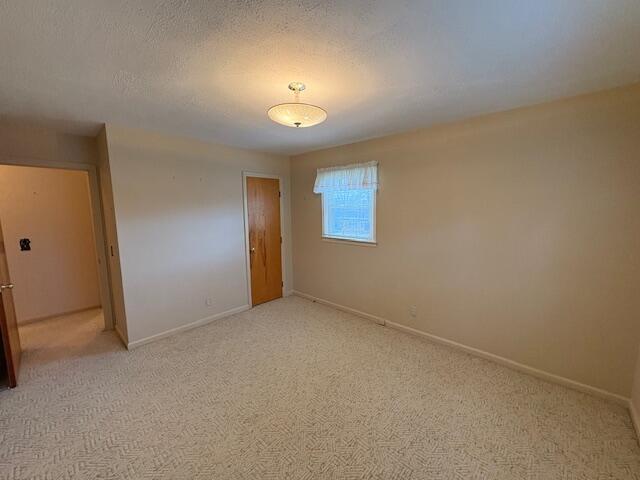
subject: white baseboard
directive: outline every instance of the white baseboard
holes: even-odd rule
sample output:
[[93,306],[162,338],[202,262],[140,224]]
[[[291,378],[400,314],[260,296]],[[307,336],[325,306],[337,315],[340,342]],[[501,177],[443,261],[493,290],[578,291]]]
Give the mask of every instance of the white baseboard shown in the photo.
[[629,404],[628,405],[631,418],[636,434],[637,439],[639,444],[640,444],[640,417],[638,413],[632,400],[629,400]]
[[602,398],[613,402],[623,406],[628,406],[629,399],[620,395],[557,375],[533,367],[472,347],[450,340],[402,325],[395,322],[387,321],[386,326],[401,331],[422,337],[436,343],[457,349],[478,357],[489,360],[517,371],[531,375],[538,378]]
[[155,341],[172,336],[179,333],[195,328],[199,327],[220,319],[251,309],[251,307],[247,304],[240,306],[190,323],[174,328],[161,333],[130,342],[127,344],[127,348],[130,350]]
[[325,300],[299,291],[293,290],[292,294],[309,300],[329,306],[334,308],[366,319],[383,326],[388,322],[384,319],[377,316],[348,307]]
[[374,315],[363,312],[294,290],[294,295],[327,305],[335,308],[370,320],[374,322],[403,332],[422,337],[430,341],[456,349],[494,362],[507,367],[533,376],[538,378],[602,398],[629,408],[630,400],[626,397],[595,387],[572,380],[558,375],[543,371],[527,365],[469,346],[390,321]]
[[289,291],[285,291],[283,295],[284,297],[288,297],[294,294],[294,291],[292,290],[287,290]]

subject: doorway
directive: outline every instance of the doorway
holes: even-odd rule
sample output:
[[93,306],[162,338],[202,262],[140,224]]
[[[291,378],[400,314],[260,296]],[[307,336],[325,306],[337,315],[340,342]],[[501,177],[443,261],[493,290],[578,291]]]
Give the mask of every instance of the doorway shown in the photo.
[[[21,351],[33,355],[58,348],[54,341],[74,331],[96,330],[95,334],[113,328],[111,298],[105,268],[105,254],[102,234],[101,205],[91,184],[97,185],[95,171],[90,168],[55,168],[0,164],[0,223],[2,227],[0,271],[3,288],[0,321],[2,333],[2,371],[9,387],[15,387],[18,382]],[[40,338],[51,338],[50,344],[33,342],[30,337],[31,332],[40,332]],[[86,317],[82,325],[74,325]],[[39,353],[32,347],[39,344]],[[49,330],[42,337],[46,326]]]
[[283,297],[282,239],[281,210],[281,179],[276,176],[243,173],[245,198],[245,209],[246,241],[248,264],[248,283],[250,304],[254,306]]

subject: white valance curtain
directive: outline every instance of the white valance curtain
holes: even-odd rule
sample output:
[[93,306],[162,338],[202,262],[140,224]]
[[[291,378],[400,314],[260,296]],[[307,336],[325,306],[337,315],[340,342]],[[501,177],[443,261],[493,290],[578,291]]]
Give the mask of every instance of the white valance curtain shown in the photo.
[[323,168],[318,169],[314,187],[314,193],[320,193],[331,190],[371,189],[376,191],[378,187],[378,173],[377,169],[378,165],[377,161],[335,167]]

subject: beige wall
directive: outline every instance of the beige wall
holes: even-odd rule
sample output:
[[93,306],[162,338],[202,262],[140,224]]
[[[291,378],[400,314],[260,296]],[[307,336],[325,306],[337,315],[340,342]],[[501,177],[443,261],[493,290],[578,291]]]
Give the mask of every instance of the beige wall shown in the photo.
[[[310,153],[292,158],[294,289],[614,393],[630,397],[640,331],[640,297],[637,292],[640,275],[640,85],[627,88],[479,118],[464,122]],[[377,206],[377,248],[321,241],[321,197],[312,193],[316,167],[379,160],[380,184]],[[415,319],[409,315],[411,305],[418,307]]]
[[13,122],[0,122],[0,159],[9,159],[13,162],[22,159],[33,161],[60,162],[84,164],[96,164],[97,160],[95,138],[59,133],[49,129]]
[[[284,225],[285,291],[290,290],[292,280],[289,199],[289,157],[260,153],[181,138],[107,125],[106,132],[112,183],[129,343],[135,342],[248,304],[242,188],[242,170],[282,175],[284,179]],[[212,297],[213,305],[206,306],[206,297]]]
[[[18,320],[21,322],[100,305],[100,297],[87,172],[0,165],[0,213],[12,282],[16,285],[13,290]],[[32,241],[32,251],[21,252],[18,239],[27,237]]]

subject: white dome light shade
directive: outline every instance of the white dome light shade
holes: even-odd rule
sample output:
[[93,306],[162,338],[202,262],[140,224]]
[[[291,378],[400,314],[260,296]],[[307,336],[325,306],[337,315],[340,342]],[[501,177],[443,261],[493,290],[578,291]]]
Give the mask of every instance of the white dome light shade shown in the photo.
[[301,103],[284,103],[271,107],[268,111],[269,118],[275,122],[290,127],[299,128],[310,127],[321,123],[327,119],[327,112],[321,108],[313,105]]
[[291,82],[288,87],[294,93],[295,101],[292,103],[285,103],[276,105],[270,108],[267,113],[270,119],[277,123],[290,127],[299,128],[310,127],[319,124],[326,120],[327,116],[327,112],[318,106],[302,103],[299,100],[300,93],[307,88],[303,82]]

